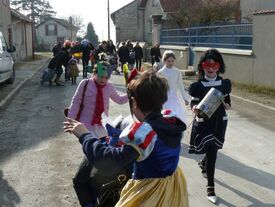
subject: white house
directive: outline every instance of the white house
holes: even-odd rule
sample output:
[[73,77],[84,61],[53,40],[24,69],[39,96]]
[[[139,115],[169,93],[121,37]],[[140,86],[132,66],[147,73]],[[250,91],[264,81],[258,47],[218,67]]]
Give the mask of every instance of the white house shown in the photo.
[[77,35],[78,28],[73,25],[66,20],[62,19],[54,18],[45,16],[42,20],[36,27],[35,31],[36,35],[36,45],[37,49],[46,50],[51,50],[54,44],[55,44],[60,41],[63,42],[66,40],[76,41],[76,33]]

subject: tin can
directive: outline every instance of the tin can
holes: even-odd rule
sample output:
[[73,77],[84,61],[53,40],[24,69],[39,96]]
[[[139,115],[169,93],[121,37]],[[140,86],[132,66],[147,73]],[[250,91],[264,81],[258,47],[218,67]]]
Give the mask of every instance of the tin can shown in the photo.
[[209,91],[198,105],[196,106],[195,111],[198,116],[201,117],[205,118],[210,119],[211,117],[220,105],[220,104],[224,102],[225,96],[218,90],[214,88],[211,88]]

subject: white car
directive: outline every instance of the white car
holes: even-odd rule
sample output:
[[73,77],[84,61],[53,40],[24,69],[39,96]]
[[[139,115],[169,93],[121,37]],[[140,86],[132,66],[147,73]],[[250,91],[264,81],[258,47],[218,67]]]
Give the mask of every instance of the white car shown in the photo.
[[15,51],[13,48],[13,50],[9,49],[2,32],[0,30],[0,83],[5,82],[11,84],[14,82],[15,78],[14,62],[11,53]]

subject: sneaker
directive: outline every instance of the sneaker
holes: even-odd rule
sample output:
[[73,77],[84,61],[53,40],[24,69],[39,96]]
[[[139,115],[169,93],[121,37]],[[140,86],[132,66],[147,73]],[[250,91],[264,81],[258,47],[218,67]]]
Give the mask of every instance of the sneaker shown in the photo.
[[218,200],[218,196],[216,196],[214,186],[207,186],[207,198],[211,203],[216,204]]

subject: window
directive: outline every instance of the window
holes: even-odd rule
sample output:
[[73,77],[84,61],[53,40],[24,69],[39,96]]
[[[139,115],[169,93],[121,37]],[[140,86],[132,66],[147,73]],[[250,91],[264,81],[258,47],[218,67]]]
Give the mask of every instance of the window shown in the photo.
[[153,24],[152,20],[148,20],[148,29],[149,29],[148,33],[152,33],[153,28]]
[[158,6],[158,0],[152,0],[152,6],[154,7]]
[[55,24],[49,24],[45,25],[45,32],[46,36],[56,36],[57,34],[57,25]]

